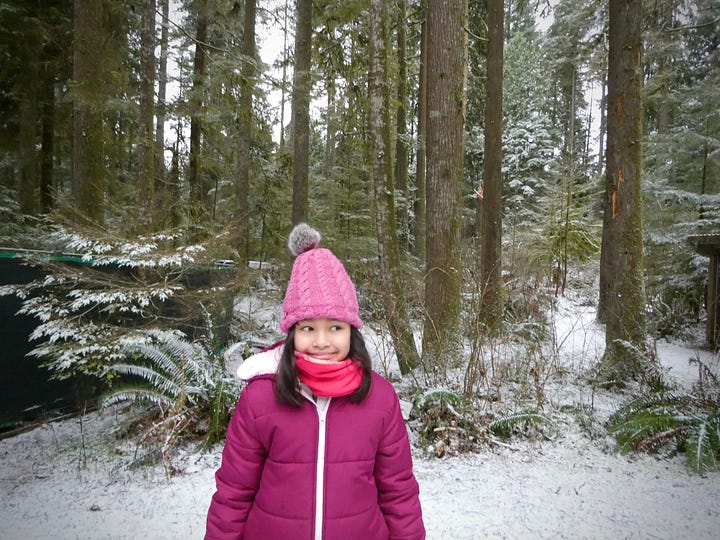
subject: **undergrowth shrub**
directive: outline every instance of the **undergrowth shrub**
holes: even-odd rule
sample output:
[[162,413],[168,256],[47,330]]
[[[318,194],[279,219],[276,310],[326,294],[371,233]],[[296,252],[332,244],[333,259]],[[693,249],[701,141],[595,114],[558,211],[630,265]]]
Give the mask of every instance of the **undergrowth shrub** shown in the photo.
[[438,457],[450,456],[475,451],[483,445],[506,445],[499,440],[509,440],[516,437],[534,439],[540,437],[552,440],[557,437],[558,429],[551,417],[533,407],[516,411],[499,413],[488,410],[482,406],[481,400],[470,399],[452,390],[443,388],[424,391],[415,400],[410,424],[419,435],[421,447],[429,453]]
[[195,438],[202,437],[206,448],[223,439],[239,390],[236,380],[227,373],[221,356],[214,356],[205,343],[188,341],[182,334],[175,332],[150,332],[147,341],[128,344],[124,347],[125,360],[113,362],[106,369],[106,374],[111,383],[111,388],[101,399],[101,409],[120,403],[128,403],[134,405],[133,411],[138,417],[134,423],[139,446],[151,448],[166,463],[172,450],[183,437]]
[[509,439],[514,436],[520,436],[526,438],[536,438],[539,436],[549,439],[554,439],[557,435],[557,427],[551,418],[541,412],[534,409],[528,409],[506,414],[494,420],[487,425],[492,433],[504,439]]
[[450,389],[437,388],[428,390],[422,393],[414,400],[411,418],[411,424],[419,434],[421,446],[430,453],[439,457],[472,451],[476,448],[482,437],[482,426],[477,416],[476,410],[464,396]]
[[704,287],[698,286],[686,291],[672,289],[668,286],[665,291],[648,300],[648,325],[656,338],[689,340],[693,337],[697,327],[704,300],[702,295],[697,294],[698,290],[704,294]]
[[614,436],[622,453],[641,452],[665,454],[684,452],[690,469],[697,473],[720,470],[720,385],[717,374],[717,365],[711,366],[697,358],[690,361],[698,366],[699,378],[691,391],[664,390],[643,395],[625,404],[608,421],[609,430]]

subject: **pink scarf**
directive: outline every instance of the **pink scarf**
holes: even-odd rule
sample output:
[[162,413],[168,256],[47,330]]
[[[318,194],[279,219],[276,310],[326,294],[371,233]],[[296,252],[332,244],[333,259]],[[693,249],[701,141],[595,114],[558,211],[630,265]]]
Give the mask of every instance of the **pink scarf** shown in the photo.
[[300,354],[296,353],[296,363],[300,380],[309,387],[313,394],[319,397],[338,397],[351,394],[361,385],[363,370],[354,362],[350,359],[328,364],[312,362],[308,360]]

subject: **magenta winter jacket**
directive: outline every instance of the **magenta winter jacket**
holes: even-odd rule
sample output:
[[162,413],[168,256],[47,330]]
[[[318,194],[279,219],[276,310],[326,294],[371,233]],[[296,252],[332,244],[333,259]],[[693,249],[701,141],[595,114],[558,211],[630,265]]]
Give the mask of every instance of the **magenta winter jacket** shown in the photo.
[[373,372],[370,391],[362,403],[353,403],[346,397],[332,398],[317,404],[309,398],[300,409],[276,402],[273,386],[274,375],[266,373],[253,377],[242,392],[229,427],[221,465],[216,474],[217,490],[212,499],[207,518],[206,539],[283,540],[381,540],[399,539],[416,540],[425,538],[416,480],[413,474],[409,441],[396,394],[391,384]]

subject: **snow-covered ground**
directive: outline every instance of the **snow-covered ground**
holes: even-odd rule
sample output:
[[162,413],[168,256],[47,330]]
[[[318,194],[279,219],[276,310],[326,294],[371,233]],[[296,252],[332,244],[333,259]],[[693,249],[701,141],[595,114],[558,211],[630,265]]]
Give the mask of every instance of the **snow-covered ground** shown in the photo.
[[[477,453],[443,458],[429,457],[418,452],[415,463],[428,539],[648,539],[720,539],[720,473],[698,476],[688,472],[683,456],[667,459],[644,456],[618,456],[607,439],[591,440],[573,426],[563,426],[555,440],[519,441],[488,447]],[[26,433],[0,441],[0,540],[58,539],[194,539],[203,537],[205,515],[214,487],[213,473],[219,464],[221,446],[206,454],[184,449],[173,462],[174,470],[166,471],[161,464],[129,467],[137,447],[111,433],[122,421],[117,410],[46,424]],[[594,324],[594,312],[561,299],[556,315],[557,346],[561,359],[585,369],[602,353],[602,331]],[[622,401],[621,397],[558,384],[547,386],[548,400],[592,407],[602,418]],[[680,384],[691,384],[694,376],[687,359],[701,353],[679,344],[658,344],[658,357]]]

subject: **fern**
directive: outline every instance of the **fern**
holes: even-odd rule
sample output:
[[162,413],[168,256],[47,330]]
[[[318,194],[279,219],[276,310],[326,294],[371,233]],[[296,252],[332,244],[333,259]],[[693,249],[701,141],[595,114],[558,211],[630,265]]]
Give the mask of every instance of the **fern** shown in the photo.
[[639,452],[660,452],[664,450],[680,450],[686,453],[688,465],[691,470],[698,473],[720,469],[720,404],[716,401],[700,399],[690,393],[666,392],[659,392],[642,396],[629,402],[614,414],[608,421],[610,431],[614,436],[622,453]]
[[710,417],[698,419],[698,423],[689,435],[686,442],[687,446],[686,450],[688,462],[691,469],[699,473],[718,470],[720,469],[720,415],[716,414]]
[[447,406],[462,406],[465,402],[465,398],[461,395],[451,390],[440,388],[436,388],[434,389],[429,389],[418,397],[415,402],[414,407],[419,410],[425,410],[433,406],[441,405],[445,404]]
[[640,410],[633,414],[623,422],[616,425],[611,431],[614,435],[622,452],[627,453],[633,451],[655,451],[670,441],[682,436],[687,429],[687,415],[667,410]]
[[182,391],[181,383],[176,382],[165,374],[158,371],[152,367],[132,364],[114,364],[107,370],[113,372],[118,375],[122,375],[139,378],[145,381],[149,388],[162,395],[169,401],[174,401],[181,395]]
[[462,452],[471,450],[479,438],[478,424],[475,420],[473,408],[468,405],[468,400],[456,392],[448,389],[438,388],[428,390],[419,396],[414,402],[413,415],[421,421],[418,430],[422,442],[427,449],[439,456],[449,453]]
[[494,434],[504,438],[508,438],[517,433],[527,434],[532,431],[539,431],[545,436],[549,438],[554,434],[556,427],[553,421],[549,417],[534,410],[526,410],[520,412],[509,414],[495,420],[489,423],[488,427]]
[[696,398],[690,394],[679,392],[666,391],[641,395],[626,404],[610,417],[609,423],[613,424],[629,418],[636,413],[647,410],[669,408],[680,410],[692,409],[696,403]]
[[[189,342],[176,332],[147,332],[147,342],[135,342],[124,345],[124,361],[111,364],[105,371],[113,385],[111,390],[101,398],[101,409],[120,403],[149,403],[162,419],[151,428],[152,433],[163,430],[163,456],[187,427],[194,424],[199,432],[201,423],[207,431],[208,439],[207,444],[211,444],[221,438],[238,390],[235,380],[226,375],[221,361],[213,358],[210,352],[201,344]],[[183,422],[165,421],[173,418],[191,419]]]
[[146,402],[157,406],[164,410],[169,409],[173,403],[165,394],[155,391],[148,386],[124,384],[106,395],[102,399],[102,408],[106,408],[120,403],[129,402],[137,403],[140,402]]

